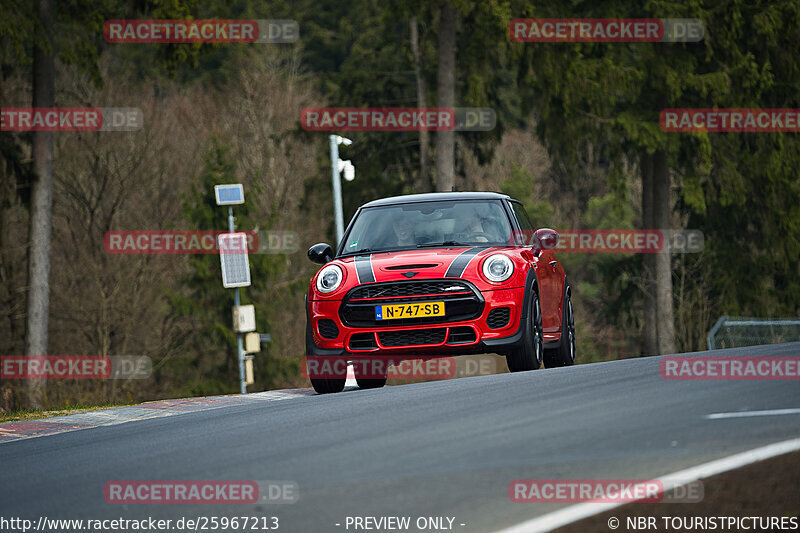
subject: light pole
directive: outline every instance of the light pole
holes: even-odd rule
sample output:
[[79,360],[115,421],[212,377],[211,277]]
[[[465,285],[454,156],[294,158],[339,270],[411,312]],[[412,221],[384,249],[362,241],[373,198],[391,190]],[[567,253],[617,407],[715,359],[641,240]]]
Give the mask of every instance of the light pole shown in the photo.
[[[239,366],[240,390],[240,394],[246,394],[245,373],[245,368],[242,333],[237,331],[237,358]],[[228,215],[229,233],[233,234],[235,231],[233,208],[229,206],[228,211]],[[234,287],[234,307],[239,308],[241,304],[240,299],[239,287]]]
[[[243,186],[239,184],[214,185],[217,206],[228,206],[228,225],[229,233],[218,235],[218,241],[222,274],[223,288],[234,288],[234,327],[237,337],[237,357],[239,365],[240,392],[246,395],[246,376],[242,332],[255,331],[255,316],[252,306],[240,306],[239,288],[251,285],[247,243],[247,235],[243,233],[236,233],[233,212],[233,205],[245,204]],[[243,329],[241,319],[246,320],[247,324]]]
[[339,144],[351,145],[352,141],[337,135],[329,135],[331,159],[335,222],[336,232],[336,249],[343,238],[344,230],[340,173],[344,170],[344,176],[347,181],[352,181],[355,176],[355,169],[350,160],[339,160],[338,147]]

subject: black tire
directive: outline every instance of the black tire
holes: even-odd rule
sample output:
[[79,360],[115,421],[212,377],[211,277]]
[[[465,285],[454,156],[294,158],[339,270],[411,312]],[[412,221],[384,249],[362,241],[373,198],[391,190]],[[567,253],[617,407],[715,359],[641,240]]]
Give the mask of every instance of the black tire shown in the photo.
[[[344,389],[346,378],[346,374],[340,378],[339,377],[331,378],[315,378],[311,377],[312,371],[308,363],[317,357],[313,355],[312,347],[314,343],[312,334],[310,329],[310,325],[307,321],[306,334],[306,360],[307,370],[313,389],[319,394],[335,393],[340,392]],[[319,367],[316,364],[315,368]]]
[[[366,365],[362,364],[362,360],[354,361],[353,370],[357,384],[360,389],[372,389],[384,387],[387,381],[389,361],[383,360],[379,360],[380,365],[368,364],[373,360],[367,359]],[[372,372],[365,374],[363,369],[372,367]],[[374,377],[377,375],[382,375],[382,378]],[[366,377],[368,375],[371,377]]]
[[330,378],[332,379],[322,378],[318,379],[314,378],[309,378],[315,391],[319,394],[337,393],[342,391],[344,389],[346,378]]
[[384,387],[388,379],[385,377],[381,379],[367,378],[359,378],[358,373],[356,373],[356,379],[359,389],[372,389]]
[[576,353],[576,344],[573,308],[571,300],[570,289],[567,284],[565,288],[564,303],[562,313],[562,318],[561,339],[559,347],[551,349],[544,349],[544,362],[546,367],[549,368],[574,365]]
[[[312,386],[317,393],[321,394],[336,393],[340,392],[344,389],[346,378],[346,374],[340,378],[341,377],[325,378],[316,378],[310,377],[312,373],[309,362],[316,358],[313,356],[307,356],[307,363],[309,376]],[[315,368],[320,368],[317,364]]]
[[522,342],[520,347],[513,350],[506,355],[507,364],[510,372],[516,372],[536,370],[541,366],[543,354],[543,344],[541,311],[538,293],[534,290],[532,290],[526,325],[523,334]]

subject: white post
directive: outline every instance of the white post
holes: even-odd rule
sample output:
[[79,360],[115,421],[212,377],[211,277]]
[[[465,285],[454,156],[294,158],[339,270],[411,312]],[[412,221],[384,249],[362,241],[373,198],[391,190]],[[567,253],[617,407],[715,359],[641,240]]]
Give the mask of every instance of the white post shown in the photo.
[[334,205],[334,211],[336,234],[336,241],[334,249],[338,249],[338,246],[342,239],[344,230],[343,225],[343,213],[342,204],[341,183],[339,165],[338,145],[340,141],[340,137],[336,135],[329,136],[330,142],[330,150],[332,170],[333,195]]

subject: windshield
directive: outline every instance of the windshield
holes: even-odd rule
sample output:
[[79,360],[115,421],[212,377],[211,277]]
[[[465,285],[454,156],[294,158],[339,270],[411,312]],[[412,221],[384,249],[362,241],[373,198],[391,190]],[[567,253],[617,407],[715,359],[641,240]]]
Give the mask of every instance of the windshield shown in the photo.
[[459,200],[412,203],[408,204],[365,208],[361,212],[347,236],[340,255],[356,253],[409,249],[431,246],[453,246],[508,245],[511,225],[500,200]]

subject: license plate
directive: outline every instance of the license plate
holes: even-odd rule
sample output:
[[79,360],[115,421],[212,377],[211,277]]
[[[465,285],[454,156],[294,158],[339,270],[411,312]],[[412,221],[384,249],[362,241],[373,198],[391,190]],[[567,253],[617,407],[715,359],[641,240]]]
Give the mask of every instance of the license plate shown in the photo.
[[376,320],[384,320],[410,318],[445,316],[445,307],[444,302],[421,302],[423,303],[379,305],[375,306],[375,312]]

